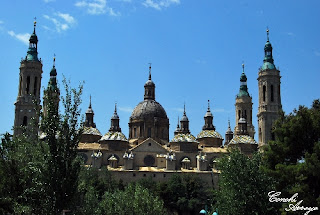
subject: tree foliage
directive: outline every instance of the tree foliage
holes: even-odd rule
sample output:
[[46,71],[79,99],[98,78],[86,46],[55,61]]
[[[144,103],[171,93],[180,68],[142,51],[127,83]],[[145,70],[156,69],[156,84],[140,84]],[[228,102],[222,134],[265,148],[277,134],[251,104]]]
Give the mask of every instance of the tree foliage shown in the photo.
[[219,214],[226,215],[259,214],[277,214],[276,211],[275,204],[269,202],[268,192],[274,190],[273,180],[261,169],[262,160],[260,154],[254,154],[251,158],[239,152],[238,150],[234,149],[227,155],[219,159],[218,163],[218,167],[221,171],[219,178],[219,188],[215,193],[216,206],[219,210]]
[[47,101],[47,113],[42,117],[41,124],[42,132],[46,135],[45,142],[49,148],[49,154],[46,158],[47,164],[46,174],[47,184],[48,204],[49,210],[54,214],[58,214],[64,209],[72,208],[75,195],[77,190],[78,182],[78,177],[81,165],[81,161],[78,157],[77,150],[78,145],[82,131],[79,118],[81,113],[79,106],[81,103],[81,96],[83,87],[81,83],[78,90],[69,87],[69,83],[64,78],[63,82],[65,90],[65,97],[61,97],[64,111],[61,115],[58,111],[58,105],[56,95],[47,91],[45,98]]
[[165,205],[169,210],[177,212],[180,214],[196,214],[202,209],[203,209],[206,204],[208,205],[211,200],[211,196],[209,190],[207,190],[207,187],[201,178],[197,176],[191,175],[181,175],[176,174],[171,177],[167,182],[159,184],[159,195],[164,201]]
[[320,122],[320,100],[315,100],[311,108],[301,106],[288,115],[281,114],[281,117],[276,122],[274,127],[275,141],[270,141],[268,145],[265,149],[265,168],[268,173],[278,181],[276,189],[282,193],[280,197],[291,197],[293,194],[298,193],[298,199],[303,201],[302,205],[306,207],[316,207],[320,208]]
[[[77,148],[81,131],[79,120],[80,112],[79,106],[81,102],[82,84],[78,90],[74,89],[70,89],[68,83],[64,81],[66,96],[62,98],[64,109],[62,115],[58,111],[58,104],[54,94],[45,94],[45,99],[47,99],[47,114],[41,116],[41,130],[46,138],[40,140],[34,132],[25,131],[20,135],[13,137],[9,134],[5,134],[2,139],[0,147],[0,212],[6,214],[59,214],[63,209],[67,209],[73,206],[78,184],[78,177],[80,169],[80,160],[77,156]],[[38,127],[35,123],[31,128]]]

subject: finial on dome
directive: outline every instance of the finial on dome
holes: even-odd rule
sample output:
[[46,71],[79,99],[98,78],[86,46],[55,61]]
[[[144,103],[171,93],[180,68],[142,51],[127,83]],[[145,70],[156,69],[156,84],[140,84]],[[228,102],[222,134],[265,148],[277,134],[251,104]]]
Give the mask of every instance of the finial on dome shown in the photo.
[[228,117],[228,128],[232,129],[231,128],[230,123],[230,119]]
[[210,111],[210,100],[208,100],[208,111]]
[[36,17],[34,17],[34,34],[35,32],[36,25],[37,21],[36,23]]
[[91,103],[91,96],[90,94],[90,99],[89,106],[90,110],[92,108]]
[[186,115],[185,106],[185,101],[184,104],[184,115]]
[[54,54],[53,61],[53,67],[55,67],[56,54]]
[[179,115],[178,118],[177,128],[179,128],[179,121],[180,123],[179,119]]
[[114,113],[117,113],[117,102],[115,102],[115,108]]
[[244,74],[244,69],[245,65],[246,64],[242,63],[243,72]]
[[149,63],[149,80],[151,80],[151,64],[153,63]]
[[266,29],[267,35],[267,41],[269,41],[269,28],[267,26],[267,31]]

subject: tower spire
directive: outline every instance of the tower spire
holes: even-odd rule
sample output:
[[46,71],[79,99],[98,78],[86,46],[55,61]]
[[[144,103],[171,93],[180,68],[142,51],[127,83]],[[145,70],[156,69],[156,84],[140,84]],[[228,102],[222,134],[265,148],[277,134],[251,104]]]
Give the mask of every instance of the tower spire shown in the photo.
[[35,34],[36,25],[37,21],[36,23],[36,17],[34,17],[34,29],[33,33]]
[[89,107],[89,109],[92,109],[91,100],[91,94],[90,94]]
[[269,28],[267,26],[267,31],[266,29],[267,35],[267,41],[269,41]]
[[121,129],[119,125],[119,120],[120,120],[118,115],[117,112],[117,104],[115,101],[115,108],[113,116],[111,118],[111,126],[109,130],[111,133],[111,131],[114,132],[121,132]]
[[151,80],[151,63],[149,63],[149,80]]
[[213,116],[210,109],[210,100],[208,100],[208,106],[207,111],[204,117],[205,124],[204,125],[202,128],[202,130],[215,130],[215,126],[213,124]]

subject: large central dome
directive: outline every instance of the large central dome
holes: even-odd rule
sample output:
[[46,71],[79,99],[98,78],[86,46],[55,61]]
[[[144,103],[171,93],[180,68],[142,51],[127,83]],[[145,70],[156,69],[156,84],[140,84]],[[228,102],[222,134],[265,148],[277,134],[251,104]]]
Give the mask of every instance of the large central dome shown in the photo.
[[148,81],[144,85],[145,90],[144,95],[144,101],[140,102],[134,109],[131,115],[129,123],[129,142],[132,144],[136,144],[140,143],[148,138],[151,138],[161,144],[166,144],[169,140],[169,120],[167,116],[166,112],[162,106],[155,100],[155,85],[151,78],[151,65],[149,68],[149,77]]
[[147,119],[151,119],[155,117],[167,119],[167,116],[166,112],[162,106],[157,101],[153,100],[145,100],[141,102],[135,107],[135,108],[132,113],[130,119],[134,120],[138,120],[140,119],[142,120]]

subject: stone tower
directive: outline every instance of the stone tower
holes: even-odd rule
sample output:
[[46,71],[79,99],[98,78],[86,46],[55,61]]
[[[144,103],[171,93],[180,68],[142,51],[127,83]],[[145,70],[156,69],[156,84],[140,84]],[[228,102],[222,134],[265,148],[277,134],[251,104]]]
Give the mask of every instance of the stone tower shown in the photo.
[[267,41],[264,48],[265,55],[262,66],[259,70],[258,76],[259,100],[258,115],[258,122],[259,132],[258,130],[259,138],[259,144],[262,145],[267,144],[269,140],[273,140],[275,136],[271,133],[274,121],[278,118],[279,112],[282,108],[281,102],[280,85],[281,84],[280,79],[280,71],[275,67],[273,58],[272,53],[272,46],[269,40],[269,30],[267,30]]
[[[14,131],[14,135],[18,135],[22,133],[21,125],[27,127],[25,128],[32,129],[32,119],[34,119],[36,124],[39,122],[40,98],[41,79],[42,71],[42,67],[41,58],[39,61],[38,57],[37,46],[38,40],[35,29],[36,29],[36,22],[34,22],[34,30],[29,40],[29,47],[25,59],[21,60],[20,64],[19,85],[18,94],[17,99],[15,103],[15,110]],[[34,132],[37,132],[38,129],[36,125]]]
[[43,104],[43,111],[44,117],[46,117],[48,113],[48,108],[49,102],[52,102],[51,107],[52,107],[56,110],[51,110],[57,113],[58,113],[59,104],[60,98],[60,91],[58,87],[57,80],[57,72],[55,66],[55,58],[54,56],[53,62],[53,66],[50,72],[50,77],[47,88],[48,89],[44,90]]
[[243,71],[240,77],[240,88],[239,92],[236,97],[235,110],[236,108],[236,118],[235,135],[238,135],[240,132],[239,127],[237,126],[239,121],[241,117],[245,118],[247,122],[247,129],[249,134],[253,139],[254,137],[255,131],[254,127],[252,123],[252,107],[253,103],[252,102],[252,98],[249,94],[247,84],[247,78],[244,71],[244,64],[242,64]]

